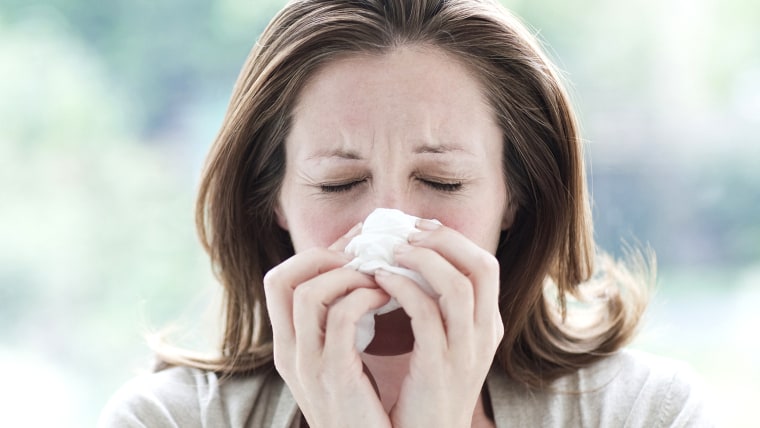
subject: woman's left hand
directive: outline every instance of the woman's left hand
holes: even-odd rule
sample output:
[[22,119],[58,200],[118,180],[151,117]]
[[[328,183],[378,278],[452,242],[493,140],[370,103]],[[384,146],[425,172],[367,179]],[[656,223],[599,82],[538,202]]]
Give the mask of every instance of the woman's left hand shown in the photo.
[[410,245],[397,248],[395,256],[398,264],[421,274],[438,294],[438,298],[428,296],[411,279],[383,271],[376,272],[376,281],[387,293],[396,299],[410,318],[415,340],[408,374],[402,384],[398,399],[390,414],[393,427],[469,427],[487,374],[504,332],[498,305],[499,289],[499,265],[494,256],[454,230],[422,219],[417,227],[424,230],[409,236]]

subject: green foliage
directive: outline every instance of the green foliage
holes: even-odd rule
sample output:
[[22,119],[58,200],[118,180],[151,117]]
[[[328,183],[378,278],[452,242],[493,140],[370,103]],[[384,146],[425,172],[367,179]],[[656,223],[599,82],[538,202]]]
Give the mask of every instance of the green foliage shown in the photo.
[[143,135],[155,135],[170,127],[181,113],[183,104],[196,103],[203,98],[219,95],[220,88],[225,88],[223,98],[229,93],[230,84],[257,36],[284,1],[268,1],[253,3],[234,0],[212,2],[197,0],[128,1],[122,0],[103,2],[76,0],[50,0],[43,5],[32,5],[27,2],[11,2],[4,6],[4,13],[10,22],[39,24],[32,31],[47,31],[43,28],[52,25],[60,29],[67,38],[77,40],[94,55],[111,78],[113,89],[128,95],[135,108],[137,130]]

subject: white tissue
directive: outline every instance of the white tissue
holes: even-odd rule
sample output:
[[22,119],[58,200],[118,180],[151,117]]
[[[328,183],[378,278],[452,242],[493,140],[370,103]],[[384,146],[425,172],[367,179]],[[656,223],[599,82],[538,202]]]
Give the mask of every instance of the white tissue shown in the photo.
[[[430,286],[420,274],[409,269],[398,267],[393,256],[394,249],[397,245],[407,243],[408,235],[419,230],[414,226],[418,218],[404,213],[395,209],[379,208],[374,211],[364,220],[361,233],[350,241],[345,250],[348,254],[352,254],[356,257],[345,266],[368,274],[374,274],[376,270],[381,269],[408,277],[417,283],[423,291],[432,296],[436,294]],[[401,307],[395,299],[391,299],[387,304],[375,310],[370,311],[361,318],[357,324],[356,347],[360,352],[365,350],[374,337],[375,315],[388,313]]]

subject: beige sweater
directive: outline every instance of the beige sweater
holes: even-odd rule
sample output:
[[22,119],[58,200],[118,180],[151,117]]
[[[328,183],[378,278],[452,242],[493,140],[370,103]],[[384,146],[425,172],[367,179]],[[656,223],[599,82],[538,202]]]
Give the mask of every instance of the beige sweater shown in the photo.
[[[495,369],[491,370],[486,381],[497,427],[688,427],[714,426],[707,416],[701,394],[689,369],[683,364],[637,351],[626,350],[559,380],[546,390],[530,390],[511,381]],[[290,392],[274,369],[268,369],[254,375],[220,382],[215,374],[194,369],[178,367],[134,379],[121,388],[110,400],[100,417],[99,427],[262,427],[293,428],[299,425],[300,413]]]

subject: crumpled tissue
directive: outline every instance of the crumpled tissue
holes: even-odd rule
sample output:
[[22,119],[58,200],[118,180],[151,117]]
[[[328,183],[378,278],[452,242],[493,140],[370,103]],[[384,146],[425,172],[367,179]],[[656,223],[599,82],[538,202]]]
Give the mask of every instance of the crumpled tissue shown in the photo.
[[[361,233],[353,238],[345,248],[345,252],[354,255],[354,259],[344,266],[368,274],[374,274],[376,270],[381,269],[410,278],[418,284],[424,292],[432,296],[437,295],[424,278],[417,272],[397,266],[394,256],[394,249],[397,245],[407,243],[407,239],[410,234],[419,230],[414,226],[419,217],[412,216],[396,209],[378,208],[369,215],[363,222]],[[375,330],[375,316],[390,312],[401,307],[395,299],[391,299],[387,304],[362,316],[357,324],[356,347],[360,352],[364,351],[374,338]]]

